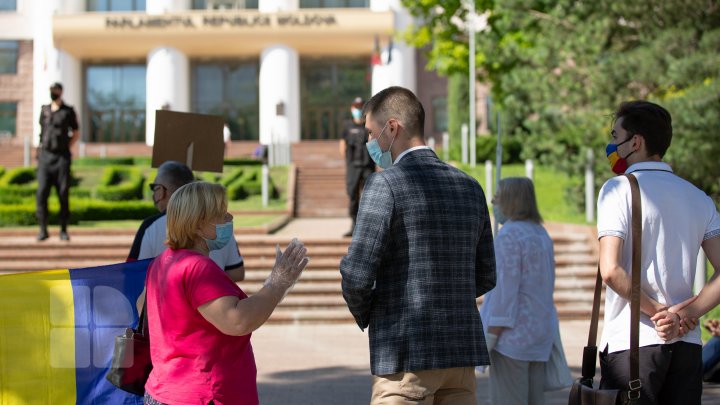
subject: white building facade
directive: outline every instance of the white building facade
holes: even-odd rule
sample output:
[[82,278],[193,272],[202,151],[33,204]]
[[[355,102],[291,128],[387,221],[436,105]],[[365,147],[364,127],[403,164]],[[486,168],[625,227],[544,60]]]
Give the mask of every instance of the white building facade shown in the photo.
[[[27,91],[9,92],[8,88],[21,89],[18,83],[0,89],[0,126],[14,114],[14,135],[32,138],[36,145],[40,129],[37,120],[41,105],[49,102],[48,87],[56,81],[64,85],[64,99],[80,114],[83,141],[90,143],[144,142],[153,146],[155,111],[159,109],[221,115],[232,132],[232,139],[266,143],[339,138],[351,99],[360,96],[365,99],[389,85],[399,85],[417,92],[418,51],[396,39],[412,19],[397,0],[0,0],[0,25],[7,28],[0,35],[0,64],[6,48],[14,48],[16,72],[0,72],[0,84],[13,80],[32,85],[31,101]],[[31,74],[22,61],[28,61],[31,50]],[[15,102],[14,111],[2,109]]]

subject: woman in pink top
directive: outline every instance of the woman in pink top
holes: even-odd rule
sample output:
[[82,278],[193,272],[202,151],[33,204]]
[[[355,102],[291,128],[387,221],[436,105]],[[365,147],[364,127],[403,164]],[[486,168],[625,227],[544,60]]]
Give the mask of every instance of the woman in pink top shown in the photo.
[[153,369],[146,384],[145,404],[250,405],[258,404],[255,361],[250,341],[251,333],[263,324],[298,278],[308,262],[304,246],[297,239],[291,242],[283,254],[278,246],[276,262],[263,288],[250,298],[208,257],[210,251],[221,248],[232,239],[232,217],[227,211],[226,193],[221,185],[195,181],[177,190],[170,199],[167,210],[167,249],[150,264],[146,280],[147,294],[147,308]]

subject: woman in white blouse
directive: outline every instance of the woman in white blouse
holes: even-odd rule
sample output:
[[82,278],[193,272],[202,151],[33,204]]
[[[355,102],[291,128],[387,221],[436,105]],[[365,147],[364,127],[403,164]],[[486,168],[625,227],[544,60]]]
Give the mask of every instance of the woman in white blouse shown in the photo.
[[495,220],[503,225],[495,239],[497,286],[485,296],[481,309],[481,315],[491,358],[490,377],[491,402],[496,405],[525,404],[544,404],[545,363],[549,360],[558,322],[557,314],[553,300],[555,265],[552,240],[542,225],[542,219],[538,211],[533,184],[529,178],[518,178],[501,179],[493,204]]

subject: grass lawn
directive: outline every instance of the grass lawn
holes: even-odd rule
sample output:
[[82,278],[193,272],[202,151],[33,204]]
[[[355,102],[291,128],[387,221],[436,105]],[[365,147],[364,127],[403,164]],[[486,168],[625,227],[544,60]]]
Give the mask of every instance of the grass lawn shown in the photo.
[[[702,323],[707,319],[713,318],[720,319],[720,305],[711,310],[700,320],[700,324],[701,325],[697,326],[702,328],[702,334],[703,342],[705,342],[710,339],[711,335],[704,327],[702,327]],[[711,280],[710,279],[714,273],[713,268],[709,261],[708,261],[706,265],[707,271],[707,280]]]
[[[534,166],[534,182],[539,211],[545,221],[581,224],[586,224],[584,212],[580,212],[566,201],[565,194],[570,182],[568,175],[546,167]],[[487,192],[488,188],[485,182],[485,165],[479,165],[472,169],[469,165],[457,165],[463,170],[477,179]],[[502,165],[501,174],[502,178],[510,177],[525,176],[525,164]],[[495,170],[493,166],[493,191],[494,193]]]

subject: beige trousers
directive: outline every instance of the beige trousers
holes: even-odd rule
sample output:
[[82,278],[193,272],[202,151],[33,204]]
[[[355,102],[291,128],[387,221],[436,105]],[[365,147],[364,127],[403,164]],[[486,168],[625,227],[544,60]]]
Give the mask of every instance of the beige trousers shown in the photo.
[[474,367],[454,368],[403,372],[380,376],[373,376],[373,383],[371,405],[476,405],[476,383],[474,371]]

